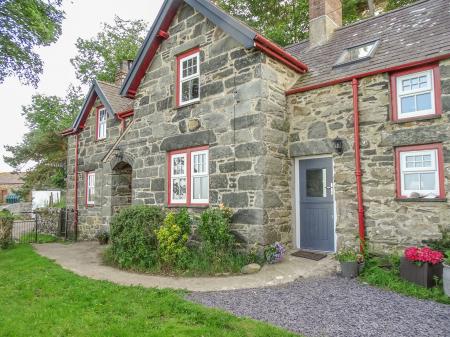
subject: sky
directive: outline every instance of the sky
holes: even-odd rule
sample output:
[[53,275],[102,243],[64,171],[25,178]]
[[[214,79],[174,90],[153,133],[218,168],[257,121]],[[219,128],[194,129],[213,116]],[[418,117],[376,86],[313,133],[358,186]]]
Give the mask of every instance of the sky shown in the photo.
[[78,84],[75,76],[74,69],[70,63],[70,59],[76,55],[75,41],[79,38],[90,38],[95,36],[100,30],[103,22],[112,24],[115,14],[124,19],[142,19],[150,25],[154,20],[164,0],[64,0],[63,4],[66,18],[63,23],[62,34],[56,43],[46,47],[36,49],[44,63],[44,71],[40,78],[40,82],[37,89],[30,86],[21,85],[17,78],[8,78],[0,86],[0,101],[2,108],[3,121],[0,125],[0,172],[13,170],[3,160],[3,155],[8,154],[4,149],[4,145],[13,145],[20,143],[27,130],[22,114],[22,106],[31,104],[32,95],[37,94],[64,96],[70,83]]

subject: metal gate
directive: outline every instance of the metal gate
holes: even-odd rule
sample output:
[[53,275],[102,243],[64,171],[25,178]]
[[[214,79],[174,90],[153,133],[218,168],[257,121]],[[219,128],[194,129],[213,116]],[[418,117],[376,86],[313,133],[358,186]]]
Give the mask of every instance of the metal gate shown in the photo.
[[59,240],[66,240],[77,241],[77,228],[75,218],[75,211],[72,209],[60,209],[58,210],[26,212],[22,212],[14,222],[12,234],[13,240],[20,243],[40,243],[51,242]]

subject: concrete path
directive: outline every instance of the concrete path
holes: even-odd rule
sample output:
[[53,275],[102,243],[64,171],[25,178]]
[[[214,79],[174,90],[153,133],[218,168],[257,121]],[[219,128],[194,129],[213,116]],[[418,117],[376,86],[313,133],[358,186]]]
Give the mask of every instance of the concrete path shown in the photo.
[[124,285],[140,285],[145,287],[160,288],[185,289],[191,291],[202,292],[257,288],[286,284],[300,278],[318,277],[330,275],[336,273],[336,263],[330,256],[318,262],[288,255],[282,263],[264,266],[259,273],[250,275],[222,277],[182,278],[156,276],[122,271],[102,264],[101,254],[103,249],[97,242],[80,242],[72,244],[48,244],[34,245],[37,252],[43,256],[53,260],[64,268],[74,272],[79,275],[99,280],[105,280]]

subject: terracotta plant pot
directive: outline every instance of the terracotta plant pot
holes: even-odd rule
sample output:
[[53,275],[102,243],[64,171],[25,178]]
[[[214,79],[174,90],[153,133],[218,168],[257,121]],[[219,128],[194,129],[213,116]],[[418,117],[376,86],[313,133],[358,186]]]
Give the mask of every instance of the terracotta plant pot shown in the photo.
[[357,262],[356,261],[354,262],[340,262],[342,274],[343,277],[348,278],[354,278],[358,276],[358,271],[359,267]]
[[443,271],[443,279],[444,293],[448,296],[450,297],[450,265],[448,265],[444,264]]
[[403,257],[402,256],[400,263],[400,274],[401,278],[419,285],[425,287],[430,288],[436,286],[435,277],[442,278],[443,272],[443,267],[441,263],[434,265],[428,263],[424,263],[420,265],[410,261]]

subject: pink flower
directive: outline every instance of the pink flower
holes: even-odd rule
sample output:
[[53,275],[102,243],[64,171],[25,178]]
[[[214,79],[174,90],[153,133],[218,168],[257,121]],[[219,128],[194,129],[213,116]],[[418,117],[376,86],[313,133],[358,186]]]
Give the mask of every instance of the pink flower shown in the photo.
[[404,255],[407,260],[414,262],[420,262],[424,263],[437,264],[443,261],[444,256],[440,251],[435,251],[428,247],[421,248],[415,247],[410,247],[405,250]]

